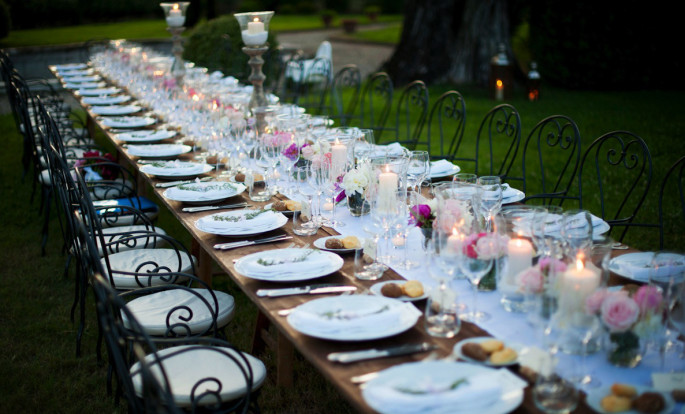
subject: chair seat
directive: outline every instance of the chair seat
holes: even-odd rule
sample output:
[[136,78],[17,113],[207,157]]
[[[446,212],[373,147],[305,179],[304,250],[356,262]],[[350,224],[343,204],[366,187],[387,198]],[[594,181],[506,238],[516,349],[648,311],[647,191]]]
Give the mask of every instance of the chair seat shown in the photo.
[[117,178],[115,181],[118,183],[122,183],[122,185],[113,184],[110,186],[105,187],[95,186],[90,194],[93,200],[102,200],[116,198],[120,198],[129,196],[133,192],[134,188],[134,184],[129,180],[125,180],[121,178]]
[[[103,228],[102,232],[105,239],[105,243],[115,242],[125,236],[123,233],[149,231],[149,227],[142,225],[124,225],[120,226]],[[117,249],[118,252],[129,251],[127,250],[155,247],[161,247],[165,244],[162,239],[154,237],[145,238],[137,239],[135,245],[131,246],[127,244],[121,244]],[[100,238],[95,238],[97,248],[101,257],[104,254],[100,245]],[[156,226],[153,231],[158,234],[166,235],[167,233],[162,229]],[[156,245],[151,246],[152,242]]]
[[[171,289],[139,297],[127,303],[127,306],[135,318],[150,336],[165,336],[167,329],[166,320],[169,312],[174,308],[182,306],[189,308],[193,316],[187,321],[183,319],[189,316],[188,309],[176,309],[170,318],[170,325],[181,324],[190,328],[190,334],[196,334],[204,332],[211,326],[212,316],[208,307],[198,296],[183,289]],[[227,325],[233,317],[235,306],[234,297],[224,292],[214,291],[218,303],[217,328],[221,328]],[[214,310],[215,304],[209,290],[197,288],[192,290],[203,297]],[[121,313],[125,327],[130,328],[126,315]],[[178,328],[175,332],[181,335],[188,333],[182,328]]]
[[43,185],[48,186],[52,186],[52,181],[49,169],[45,169],[40,172],[39,178],[38,176],[39,182]]
[[[240,398],[246,394],[246,385],[244,377],[237,363],[219,351],[196,345],[188,345],[168,348],[158,351],[157,354],[168,379],[171,393],[176,404],[181,407],[191,407],[191,392],[194,386],[203,379],[216,378],[221,384],[220,397],[224,403]],[[266,368],[260,360],[248,354],[244,354],[253,373],[253,390],[258,389],[264,382],[266,375]],[[130,370],[135,391],[138,396],[142,397],[142,379],[139,372],[140,362],[132,366]],[[162,374],[154,354],[146,356],[145,361],[150,365],[153,375],[163,384]],[[217,388],[215,381],[204,381],[194,392],[197,397],[206,391],[213,391]],[[231,355],[237,356],[237,352],[229,348],[219,347],[219,349]],[[207,403],[215,403],[211,396],[207,398]],[[245,368],[244,361],[239,360],[241,365]]]
[[[179,270],[177,251],[173,249],[165,249],[167,248],[155,249],[148,248],[124,251],[108,255],[111,268],[115,273],[113,277],[115,288],[120,289],[126,289],[139,288],[142,284],[148,286],[148,280],[143,276],[137,277],[120,274],[116,271],[135,272],[144,273],[151,270],[156,266],[166,266],[170,271],[175,272],[192,273],[192,263],[186,254],[180,251],[181,265]],[[159,278],[153,278],[151,285],[156,286],[172,283]],[[108,271],[104,257],[101,261],[107,274]],[[174,283],[182,282],[182,280],[176,279]],[[196,263],[197,259],[193,256],[192,260]]]

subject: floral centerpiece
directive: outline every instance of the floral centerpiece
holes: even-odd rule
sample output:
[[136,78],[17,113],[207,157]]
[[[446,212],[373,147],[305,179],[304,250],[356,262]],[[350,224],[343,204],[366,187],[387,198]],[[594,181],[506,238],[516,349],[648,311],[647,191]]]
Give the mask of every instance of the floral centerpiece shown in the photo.
[[116,169],[111,166],[103,165],[98,166],[98,164],[106,163],[110,162],[115,163],[116,161],[115,157],[109,153],[105,153],[95,150],[85,151],[82,156],[74,163],[74,167],[85,171],[85,181],[114,180],[117,175]]
[[493,260],[493,265],[489,272],[479,281],[478,289],[482,291],[491,291],[496,289],[497,278],[498,272],[503,270],[501,264],[500,259],[507,253],[509,237],[495,232],[481,232],[468,235],[462,244],[463,253],[468,257],[474,259]]
[[641,341],[659,332],[662,325],[662,316],[664,308],[664,299],[660,289],[651,285],[643,285],[636,289],[623,289],[615,291],[604,288],[598,290],[587,298],[585,306],[588,313],[597,315],[609,334],[608,360],[612,363],[619,366],[634,367],[640,362],[642,355]]
[[359,216],[366,214],[370,211],[370,205],[366,199],[368,190],[375,179],[373,171],[369,164],[362,164],[345,173],[342,177],[338,177],[339,185],[342,190],[336,198],[336,203],[347,197],[348,209],[353,216]]
[[566,271],[567,267],[566,263],[561,260],[549,257],[543,257],[533,266],[519,273],[516,277],[517,284],[520,291],[525,294],[541,294],[548,288],[553,275],[559,274]]

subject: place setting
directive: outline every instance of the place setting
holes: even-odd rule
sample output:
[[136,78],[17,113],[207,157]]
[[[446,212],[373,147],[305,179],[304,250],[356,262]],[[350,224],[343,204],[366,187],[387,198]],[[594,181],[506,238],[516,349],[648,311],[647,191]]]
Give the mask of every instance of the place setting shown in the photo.
[[169,188],[163,192],[163,196],[171,200],[194,205],[208,204],[221,201],[238,195],[244,192],[246,188],[245,185],[219,181],[202,182],[198,181],[179,185]]
[[207,233],[224,236],[249,236],[268,232],[282,227],[288,222],[288,218],[280,212],[276,212],[270,209],[244,209],[235,211],[217,213],[200,218],[195,223],[195,227],[199,230]]
[[74,92],[77,96],[88,97],[86,96],[95,97],[114,95],[120,93],[122,89],[115,87],[105,87],[101,88],[100,87],[96,88],[84,88],[78,89]]
[[91,108],[91,111],[96,115],[106,116],[117,115],[127,115],[139,112],[144,108],[138,105],[99,105]]
[[115,96],[87,96],[82,98],[82,102],[87,105],[97,106],[104,105],[114,105],[124,103],[129,101],[133,98],[129,95],[120,94]]
[[152,143],[172,138],[177,135],[177,131],[170,129],[160,128],[158,129],[153,129],[129,131],[117,134],[116,139],[126,143]]
[[658,276],[659,273],[667,275],[680,274],[685,273],[685,256],[681,254],[673,252],[659,252],[659,260],[662,264],[659,266],[655,261],[656,252],[635,252],[633,253],[628,253],[612,258],[609,262],[609,270],[620,276],[639,282],[649,282],[651,275]]
[[107,117],[100,119],[101,123],[106,127],[113,128],[137,128],[149,126],[154,124],[158,121],[155,118],[147,116],[118,116],[114,117]]
[[147,145],[127,145],[126,150],[130,156],[135,156],[143,158],[154,158],[158,159],[173,158],[180,155],[188,153],[192,151],[192,147],[187,145],[179,144],[149,144]]
[[437,179],[449,177],[460,172],[461,171],[460,167],[454,164],[447,160],[442,160],[430,161],[430,179]]
[[175,180],[195,178],[199,175],[207,173],[213,170],[213,166],[204,163],[187,161],[175,160],[165,161],[160,160],[156,161],[148,161],[143,163],[140,168],[141,172],[151,175],[161,179],[170,179]]
[[282,283],[287,282],[305,281],[326,276],[336,272],[343,267],[343,259],[336,254],[311,248],[285,248],[258,252],[243,257],[237,260],[234,265],[236,271],[245,277],[258,280]]

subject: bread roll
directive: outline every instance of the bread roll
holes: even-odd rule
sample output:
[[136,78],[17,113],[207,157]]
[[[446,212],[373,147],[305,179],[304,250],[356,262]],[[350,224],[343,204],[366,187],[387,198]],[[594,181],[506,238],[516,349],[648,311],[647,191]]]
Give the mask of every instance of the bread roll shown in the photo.
[[461,350],[462,354],[472,359],[479,361],[486,361],[488,358],[488,354],[480,345],[476,343],[470,342],[462,345]]
[[637,392],[636,388],[630,385],[626,384],[618,383],[614,383],[611,387],[611,392],[615,395],[629,398],[633,398],[637,396]]
[[388,283],[384,285],[383,285],[381,289],[381,293],[382,295],[387,297],[396,298],[400,297],[403,293],[402,289],[399,284],[395,283]]
[[627,411],[631,409],[631,399],[627,397],[624,397],[613,394],[610,394],[600,400],[600,406],[604,411],[614,413],[620,412]]
[[419,296],[423,295],[424,291],[422,284],[419,281],[411,280],[406,282],[402,286],[402,290],[406,296],[413,298],[419,297]]
[[347,236],[342,239],[342,242],[344,246],[344,248],[349,249],[357,249],[361,247],[361,245],[359,239],[355,236]]
[[494,364],[507,364],[512,362],[516,360],[518,356],[515,350],[507,347],[501,350],[492,353],[489,358],[490,362]]
[[654,392],[646,392],[643,393],[632,401],[632,407],[641,413],[651,414],[660,412],[664,409],[666,404],[664,398],[660,393]]
[[502,341],[495,339],[490,339],[484,341],[480,343],[480,345],[488,354],[492,354],[494,352],[502,350],[504,348],[504,344]]

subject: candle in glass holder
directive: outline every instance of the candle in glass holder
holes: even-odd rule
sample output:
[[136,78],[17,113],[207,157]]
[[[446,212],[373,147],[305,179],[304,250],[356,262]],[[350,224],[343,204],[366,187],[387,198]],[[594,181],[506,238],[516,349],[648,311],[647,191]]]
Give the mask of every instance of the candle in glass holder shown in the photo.
[[185,17],[180,9],[178,4],[174,4],[168,15],[166,18],[167,23],[169,27],[179,27],[184,25],[185,21]]
[[503,82],[501,79],[497,79],[495,83],[496,86],[495,97],[497,101],[503,101],[504,97],[504,87]]
[[268,34],[264,29],[264,23],[255,18],[253,22],[248,22],[247,26],[247,30],[243,30],[241,34],[243,41],[247,46],[261,46],[267,42]]
[[452,255],[456,255],[459,254],[462,246],[463,237],[460,234],[456,228],[452,228],[452,233],[447,240],[445,252]]
[[584,311],[586,298],[594,292],[599,287],[601,279],[601,275],[598,269],[585,266],[582,255],[579,255],[576,259],[576,264],[570,267],[563,273],[561,283],[561,290],[560,307],[567,314]]
[[335,143],[331,147],[331,166],[333,171],[336,175],[340,175],[343,171],[347,160],[347,146],[336,139]]
[[395,172],[390,171],[387,165],[384,172],[379,175],[379,185],[378,194],[379,204],[388,208],[391,208],[392,204],[394,201],[394,195],[397,189],[398,183],[398,176]]
[[527,240],[519,237],[510,239],[507,244],[508,250],[508,267],[507,282],[514,284],[516,276],[521,272],[531,267],[533,262],[534,250],[532,244]]

